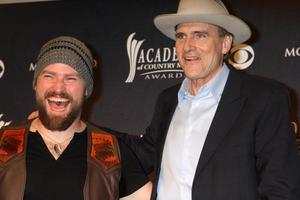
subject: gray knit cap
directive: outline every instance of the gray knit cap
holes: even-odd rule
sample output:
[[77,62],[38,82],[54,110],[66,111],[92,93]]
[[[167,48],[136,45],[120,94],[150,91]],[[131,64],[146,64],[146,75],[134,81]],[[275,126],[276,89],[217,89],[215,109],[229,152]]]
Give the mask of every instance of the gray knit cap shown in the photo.
[[77,71],[86,84],[87,94],[87,98],[91,95],[93,88],[93,70],[94,60],[90,51],[85,44],[75,38],[67,36],[60,36],[49,41],[44,45],[42,47],[37,58],[36,66],[33,79],[33,85],[35,88],[36,80],[37,78],[44,68],[51,64],[62,63],[68,65]]

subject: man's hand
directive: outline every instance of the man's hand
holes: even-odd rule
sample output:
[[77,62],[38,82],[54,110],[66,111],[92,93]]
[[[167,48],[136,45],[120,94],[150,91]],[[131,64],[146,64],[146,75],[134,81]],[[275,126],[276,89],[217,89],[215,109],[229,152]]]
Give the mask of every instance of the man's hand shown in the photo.
[[27,118],[28,120],[32,120],[38,117],[39,116],[39,112],[37,111],[35,111],[31,113]]
[[152,184],[153,183],[149,182],[147,183],[142,187],[138,189],[138,190],[131,194],[122,198],[119,199],[122,200],[150,200],[152,188]]

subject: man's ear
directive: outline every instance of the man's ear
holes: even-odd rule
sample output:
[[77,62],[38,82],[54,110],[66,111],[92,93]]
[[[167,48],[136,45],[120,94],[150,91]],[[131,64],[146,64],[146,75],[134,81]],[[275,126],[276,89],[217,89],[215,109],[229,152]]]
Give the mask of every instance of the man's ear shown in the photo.
[[36,79],[33,86],[33,90],[36,91],[37,85],[37,79]]
[[230,35],[225,35],[223,40],[222,51],[222,52],[224,55],[228,53],[231,48],[233,41],[233,37]]

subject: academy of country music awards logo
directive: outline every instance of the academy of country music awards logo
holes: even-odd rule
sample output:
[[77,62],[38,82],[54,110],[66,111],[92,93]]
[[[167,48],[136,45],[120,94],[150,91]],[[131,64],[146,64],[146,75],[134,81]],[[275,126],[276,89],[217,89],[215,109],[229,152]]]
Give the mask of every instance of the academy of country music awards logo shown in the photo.
[[154,48],[145,49],[141,47],[145,40],[137,40],[133,38],[135,33],[129,35],[127,42],[127,51],[129,62],[129,73],[127,78],[125,82],[128,83],[132,83],[137,73],[144,78],[144,80],[170,79],[178,79],[183,77],[183,73],[181,68],[177,61],[178,61],[177,56],[176,58],[175,48],[171,48],[167,47],[154,49]]
[[0,58],[0,80],[3,76],[5,71],[5,66],[2,60]]
[[[132,83],[136,76],[141,76],[145,80],[172,79],[179,79],[183,77],[183,72],[178,62],[178,59],[176,55],[175,47],[169,48],[171,47],[153,48],[143,48],[142,45],[146,40],[138,40],[134,39],[135,33],[131,33],[127,40],[127,51],[129,62],[129,73],[127,79],[124,81],[127,83]],[[229,59],[229,63],[234,67],[239,70],[243,70],[247,68],[251,65],[254,60],[254,51],[252,47],[248,45],[244,44],[240,44],[231,49],[231,55]]]
[[6,126],[10,125],[12,121],[6,121],[2,120],[2,118],[3,114],[0,114],[0,129],[5,126]]
[[[7,126],[11,124],[13,122],[11,121],[6,121],[1,118],[5,115],[2,113],[0,113],[0,129],[5,126]],[[4,62],[0,59],[0,79],[4,76],[5,68]]]
[[285,51],[284,57],[300,57],[300,47],[295,48],[295,47],[291,48],[286,48]]
[[[0,112],[0,129],[5,126],[6,126],[10,125],[12,121],[6,121],[2,120],[2,118],[4,114],[1,114]],[[5,67],[4,63],[0,58],[0,80],[3,76],[5,71]]]

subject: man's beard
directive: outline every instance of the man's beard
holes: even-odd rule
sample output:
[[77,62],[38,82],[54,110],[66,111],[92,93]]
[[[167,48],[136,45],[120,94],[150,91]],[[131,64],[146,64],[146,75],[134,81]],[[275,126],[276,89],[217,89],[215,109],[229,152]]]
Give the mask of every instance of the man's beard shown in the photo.
[[[37,110],[38,108],[39,114],[39,118],[42,123],[48,130],[55,131],[63,131],[70,127],[71,125],[78,116],[80,114],[83,101],[84,97],[77,102],[73,101],[73,99],[71,96],[64,92],[56,93],[58,92],[48,92],[47,94],[46,92],[44,99],[37,95],[36,96]],[[69,113],[68,113],[64,116],[53,116],[52,114],[48,114],[46,108],[46,104],[45,106],[44,100],[50,97],[52,97],[50,96],[65,98],[69,100],[71,105],[71,109]]]

